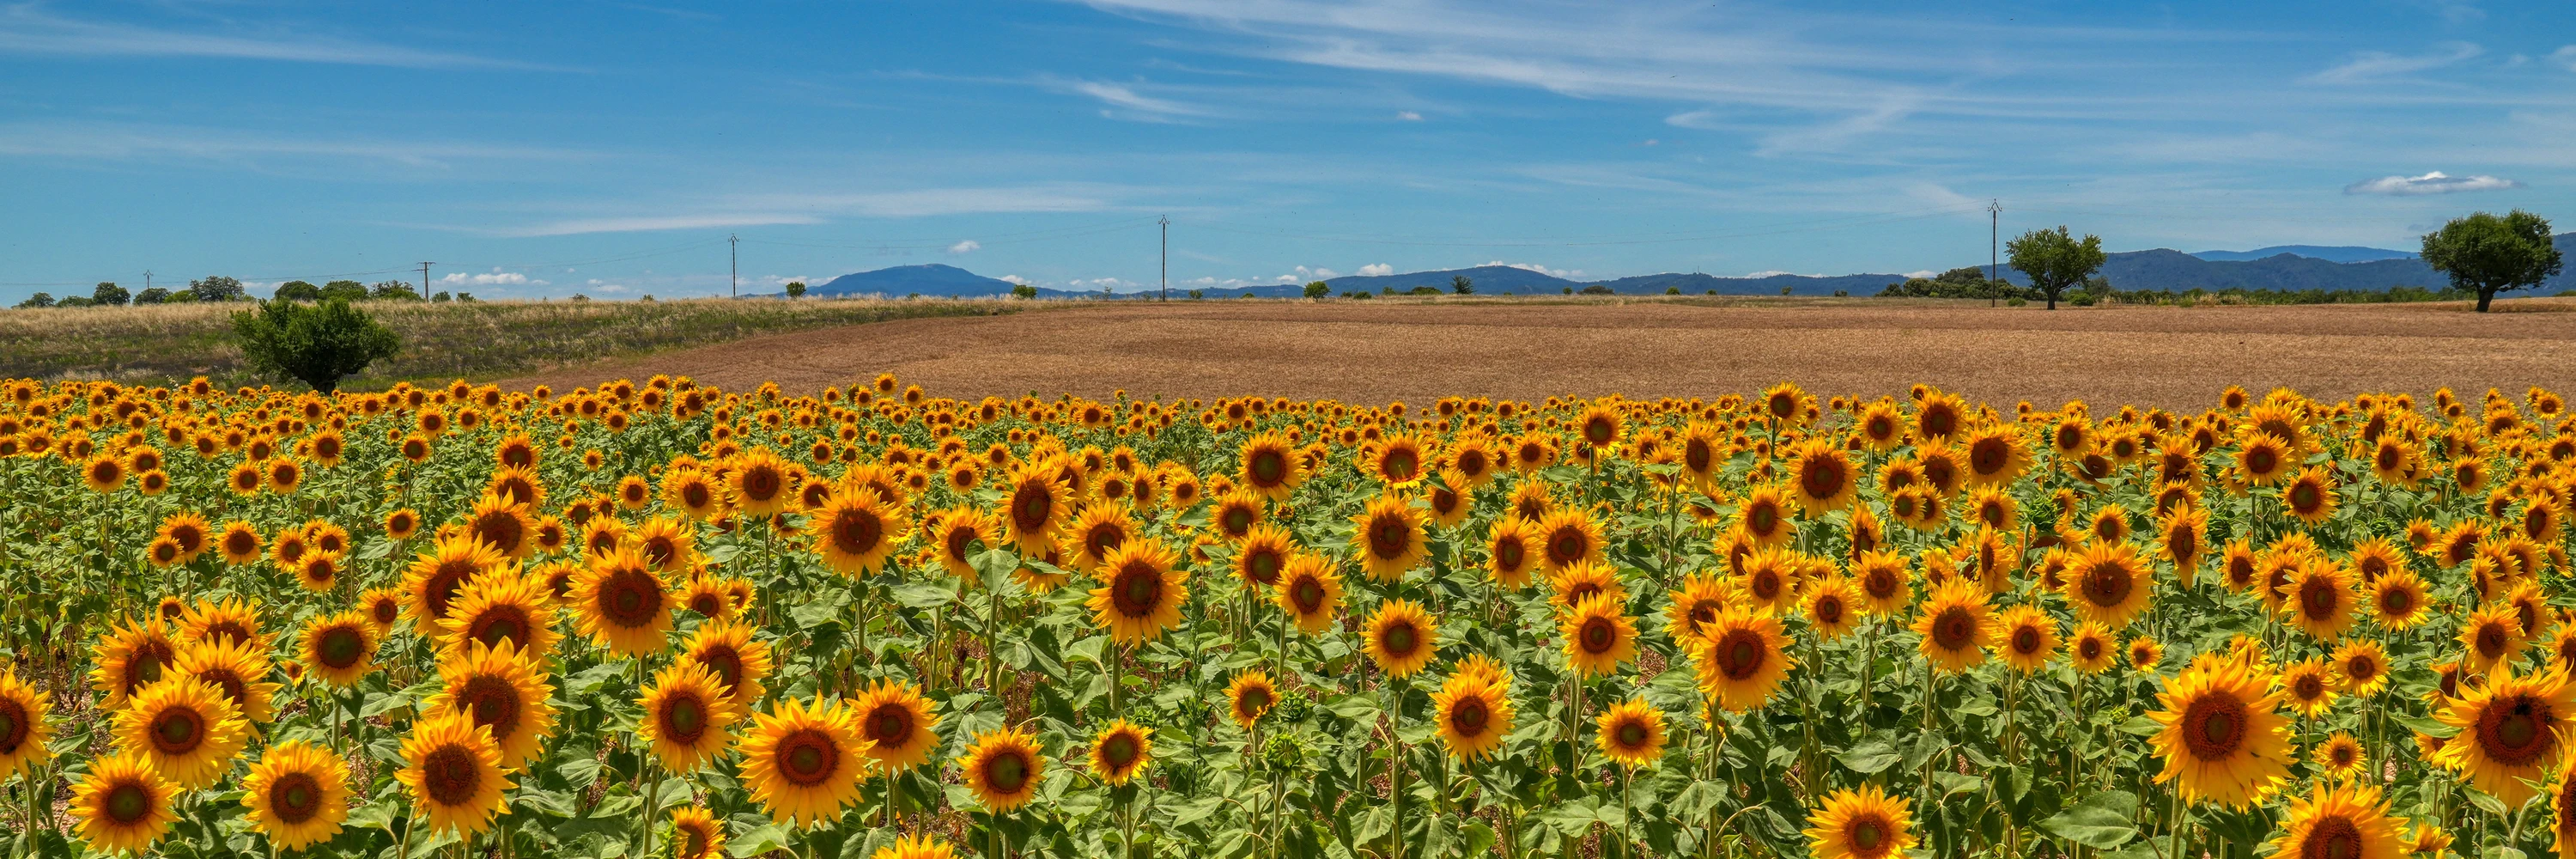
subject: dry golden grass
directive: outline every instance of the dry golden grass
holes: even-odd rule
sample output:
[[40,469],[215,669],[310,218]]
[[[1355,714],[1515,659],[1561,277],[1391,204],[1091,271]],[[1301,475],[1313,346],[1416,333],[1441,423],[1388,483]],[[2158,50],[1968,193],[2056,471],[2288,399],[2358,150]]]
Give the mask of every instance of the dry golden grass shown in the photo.
[[889,371],[944,396],[1110,394],[1212,397],[1247,394],[1373,402],[1473,395],[1534,399],[1554,395],[1705,396],[1750,391],[1787,378],[1818,392],[1883,394],[1921,381],[1994,403],[2092,401],[2197,408],[2228,385],[2286,386],[2329,399],[2364,391],[2565,387],[2576,357],[2576,300],[2532,299],[2501,303],[2507,312],[2478,315],[2455,303],[2260,307],[1988,308],[1984,303],[1880,299],[1548,300],[1227,301],[1093,304],[1062,312],[983,318],[923,319],[778,335],[513,379],[508,384],[550,383],[560,391],[614,377],[675,373],[734,388],[772,380],[792,390],[813,390]]
[[[488,379],[498,375],[535,372],[566,363],[590,363],[605,357],[632,357],[674,347],[699,346],[747,336],[911,318],[999,313],[1035,305],[1028,302],[846,299],[796,301],[697,299],[653,302],[498,301],[465,303],[365,302],[360,304],[403,337],[402,351],[345,384],[360,391],[402,380]],[[113,379],[139,383],[168,383],[203,374],[227,385],[253,381],[230,339],[229,315],[249,304],[191,304],[100,308],[60,308],[0,311],[0,377]]]

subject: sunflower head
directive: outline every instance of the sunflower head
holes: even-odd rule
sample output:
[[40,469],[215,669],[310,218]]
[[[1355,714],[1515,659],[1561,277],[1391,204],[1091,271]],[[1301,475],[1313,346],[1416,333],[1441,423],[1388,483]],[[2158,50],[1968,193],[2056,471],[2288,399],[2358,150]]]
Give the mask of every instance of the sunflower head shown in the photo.
[[2518,807],[2536,794],[2528,783],[2544,780],[2566,756],[2565,749],[2576,726],[2576,691],[2564,673],[2554,669],[2532,675],[2495,674],[2485,684],[2465,687],[2457,697],[2448,698],[2436,718],[2459,729],[2433,757],[2433,762],[2461,774],[2463,780],[2503,801],[2509,807]]
[[624,548],[612,557],[594,558],[574,580],[573,603],[580,630],[617,655],[630,656],[660,652],[666,645],[666,635],[672,627],[676,600],[640,551]]
[[1009,813],[1028,803],[1045,775],[1045,762],[1033,735],[1017,728],[980,733],[961,764],[965,783],[987,810],[996,814]]
[[1600,593],[1582,599],[1560,615],[1559,633],[1564,640],[1563,649],[1569,663],[1582,678],[1615,673],[1621,663],[1634,661],[1637,653],[1635,622],[1624,612],[1624,601],[1619,595]]
[[726,827],[708,808],[691,806],[674,810],[670,818],[672,859],[713,859],[725,855]]
[[299,656],[307,672],[334,686],[345,687],[353,685],[374,669],[374,656],[381,638],[380,629],[359,611],[348,611],[317,620],[308,626],[299,640]]
[[0,669],[0,782],[22,769],[42,763],[51,756],[47,744],[52,734],[47,720],[50,714],[50,697],[20,680],[13,669]]
[[1122,718],[1114,721],[1095,735],[1089,755],[1089,765],[1092,773],[1110,786],[1123,786],[1136,777],[1150,762],[1152,755],[1152,730],[1135,725]]
[[938,740],[933,730],[941,718],[933,712],[934,705],[911,683],[880,679],[849,701],[847,707],[859,733],[872,743],[867,753],[877,766],[890,771],[900,771],[925,764]]
[[2285,785],[2290,753],[2286,718],[2277,711],[2282,696],[2275,679],[2247,654],[2232,655],[2204,654],[2166,685],[2158,697],[2163,709],[2148,714],[2163,727],[2151,740],[2165,764],[2155,781],[2173,783],[2184,798],[2194,803],[2211,802],[2238,809],[2259,803]]
[[1428,556],[1423,512],[1415,509],[1403,496],[1382,495],[1368,501],[1363,510],[1353,518],[1355,546],[1363,572],[1374,580],[1385,582],[1400,581],[1406,573],[1423,563]]
[[1985,661],[1986,651],[1997,635],[1995,619],[1983,589],[1966,580],[1954,578],[1938,587],[1925,602],[1922,612],[1911,628],[1921,636],[1919,651],[1935,667],[1946,672],[1960,672]]
[[691,773],[723,753],[732,742],[732,727],[742,714],[737,704],[725,695],[721,680],[703,664],[684,661],[656,672],[653,685],[647,687],[638,703],[643,715],[636,731],[668,769],[675,773]]
[[1631,698],[1604,710],[1596,719],[1596,743],[1606,757],[1628,767],[1653,766],[1661,759],[1666,738],[1663,712],[1640,698]]
[[1366,622],[1363,630],[1364,648],[1377,667],[1391,677],[1402,678],[1418,672],[1430,663],[1437,649],[1437,623],[1419,604],[1398,598],[1382,603]]
[[496,646],[473,642],[467,648],[440,660],[441,690],[423,702],[423,710],[431,715],[456,714],[467,716],[476,727],[484,729],[500,751],[499,765],[514,772],[538,754],[542,742],[554,732],[555,712],[549,701],[555,687],[545,682],[545,671],[532,659],[536,654],[522,652],[505,640]]
[[1879,859],[1902,855],[1918,843],[1910,828],[1910,804],[1906,799],[1887,796],[1877,785],[1866,785],[1857,790],[1839,790],[1826,797],[1823,805],[1810,812],[1804,834],[1808,837],[1811,851],[1817,859]]
[[346,819],[352,794],[345,765],[328,749],[298,739],[271,747],[243,780],[243,804],[254,827],[266,835],[282,850],[299,850],[334,837]]
[[1096,624],[1123,644],[1153,640],[1181,622],[1181,607],[1188,599],[1187,573],[1177,568],[1178,555],[1157,538],[1135,540],[1119,547],[1106,560],[1099,574],[1104,586],[1091,590],[1087,605],[1094,613]]
[[774,706],[771,712],[754,714],[755,723],[743,740],[742,780],[751,788],[752,796],[766,808],[774,821],[800,827],[838,818],[845,807],[858,800],[860,781],[868,774],[867,752],[872,744],[858,733],[845,707],[787,699]]
[[500,764],[501,752],[488,728],[476,725],[467,713],[449,712],[430,716],[416,723],[400,749],[406,765],[396,773],[396,779],[407,788],[414,808],[433,830],[467,834],[478,833],[489,827],[493,816],[506,812],[505,791],[514,786]]
[[94,850],[111,853],[126,852],[140,855],[163,836],[178,818],[174,803],[182,789],[165,778],[154,763],[132,752],[99,759],[74,788],[70,811],[82,839]]
[[887,505],[872,492],[851,492],[836,496],[810,515],[806,530],[813,540],[813,550],[829,568],[847,575],[860,576],[871,574],[881,567],[913,528],[908,515],[901,506]]
[[746,707],[766,695],[762,682],[774,668],[770,645],[753,638],[750,627],[731,621],[715,620],[701,624],[682,647],[682,659],[687,662],[702,665],[712,672],[730,699]]
[[1509,680],[1495,676],[1479,665],[1454,672],[1434,695],[1432,702],[1439,734],[1449,752],[1465,762],[1490,758],[1499,750],[1515,719],[1515,709],[1509,697]]
[[1696,682],[1702,692],[1726,711],[1740,713],[1766,704],[1795,661],[1787,652],[1788,641],[1780,621],[1773,614],[1736,606],[1721,610],[1711,622],[1702,626],[1701,634],[1685,643],[1694,664]]
[[2271,843],[2275,856],[2319,857],[2351,857],[2355,859],[2395,859],[2406,850],[2407,832],[2399,820],[2389,815],[2387,805],[2378,786],[2349,780],[2291,800],[2282,834]]

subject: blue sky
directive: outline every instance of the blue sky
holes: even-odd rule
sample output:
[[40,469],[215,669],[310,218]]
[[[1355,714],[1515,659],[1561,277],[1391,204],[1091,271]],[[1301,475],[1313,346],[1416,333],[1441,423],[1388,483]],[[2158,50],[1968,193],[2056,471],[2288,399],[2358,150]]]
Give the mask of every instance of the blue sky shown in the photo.
[[2475,0],[2118,3],[1174,0],[674,3],[0,2],[0,301],[110,279],[135,287],[223,273],[250,281],[417,278],[487,297],[701,295],[728,288],[726,234],[738,234],[745,292],[891,265],[938,262],[1050,286],[1127,291],[1156,282],[1156,216],[1170,217],[1174,285],[1265,283],[1503,262],[1593,279],[1659,272],[1903,273],[1985,261],[1988,199],[2001,200],[2004,233],[2061,223],[2126,248],[2235,249],[2291,243],[2413,246],[2416,235],[2471,209],[2526,208],[2576,224],[2576,3]]

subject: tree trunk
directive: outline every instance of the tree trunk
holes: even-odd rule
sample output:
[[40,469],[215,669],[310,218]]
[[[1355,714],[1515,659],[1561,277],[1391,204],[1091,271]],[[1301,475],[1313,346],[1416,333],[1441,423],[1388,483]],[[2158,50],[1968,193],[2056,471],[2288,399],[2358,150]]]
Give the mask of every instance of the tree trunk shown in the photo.
[[2491,289],[2479,289],[2476,312],[2485,313],[2490,312],[2490,304],[2495,291]]

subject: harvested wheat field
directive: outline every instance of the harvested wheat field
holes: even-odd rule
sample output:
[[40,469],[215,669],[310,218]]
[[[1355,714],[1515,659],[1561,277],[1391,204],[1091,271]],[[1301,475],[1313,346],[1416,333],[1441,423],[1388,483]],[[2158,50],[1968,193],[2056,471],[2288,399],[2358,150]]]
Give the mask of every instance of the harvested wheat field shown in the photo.
[[1376,402],[1472,395],[1533,399],[1554,395],[1705,396],[1753,390],[1786,378],[1818,392],[1885,392],[1921,382],[1987,402],[2053,404],[2073,399],[2196,408],[2228,384],[2261,390],[2280,385],[2329,400],[2367,391],[2485,390],[2567,385],[2576,372],[2576,300],[2520,299],[2482,317],[2455,303],[2264,307],[1991,308],[1975,303],[1899,303],[1889,300],[1665,301],[1631,300],[1592,303],[1495,300],[1122,303],[988,317],[911,319],[761,337],[505,381],[504,388],[545,382],[561,391],[609,378],[684,374],[732,389],[773,381],[790,390],[813,390],[888,371],[944,396],[1054,394],[1212,397],[1247,394]]

